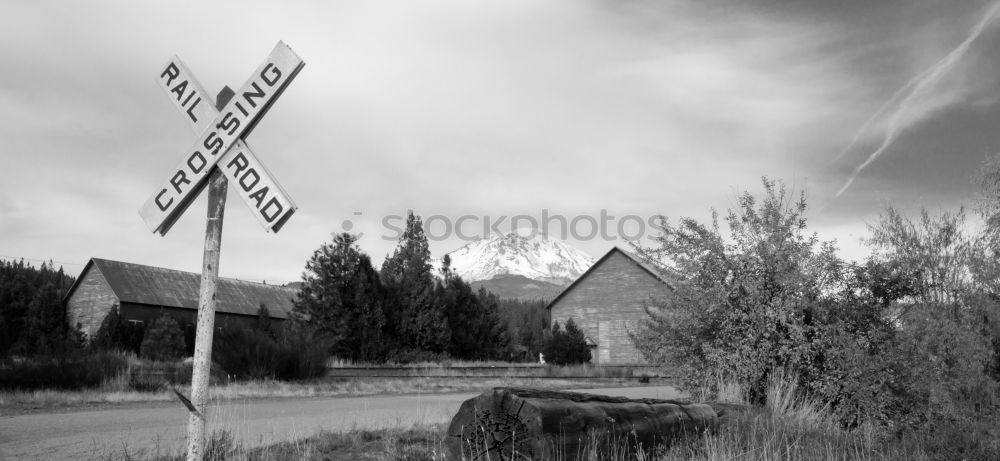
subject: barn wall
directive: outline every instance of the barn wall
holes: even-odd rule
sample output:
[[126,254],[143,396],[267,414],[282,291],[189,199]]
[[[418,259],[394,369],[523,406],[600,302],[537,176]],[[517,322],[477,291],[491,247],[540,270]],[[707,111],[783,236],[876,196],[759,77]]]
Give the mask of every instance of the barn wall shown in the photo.
[[75,326],[79,325],[81,330],[87,337],[91,337],[95,334],[113,306],[118,300],[104,276],[99,271],[96,266],[91,265],[87,268],[86,273],[81,275],[75,290],[67,300],[67,317],[70,325]]
[[592,350],[592,362],[603,364],[641,363],[641,358],[628,335],[628,331],[634,331],[639,322],[647,318],[644,307],[650,304],[651,300],[666,295],[669,289],[665,284],[619,251],[615,251],[589,272],[551,306],[552,320],[564,325],[570,317],[587,336],[598,343],[596,350]]

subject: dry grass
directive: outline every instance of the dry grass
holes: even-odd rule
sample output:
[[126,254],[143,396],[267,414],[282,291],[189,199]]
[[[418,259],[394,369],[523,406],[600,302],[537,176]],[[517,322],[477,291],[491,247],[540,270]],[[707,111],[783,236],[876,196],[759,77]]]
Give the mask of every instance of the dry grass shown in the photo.
[[[639,384],[634,380],[571,380],[511,377],[458,380],[446,378],[373,378],[331,378],[307,381],[289,382],[270,380],[243,381],[220,385],[213,385],[210,389],[210,395],[213,400],[268,398],[337,397],[395,394],[465,392],[480,391],[489,388],[506,386],[568,389],[607,386],[625,386]],[[168,389],[146,392],[123,390],[121,382],[109,381],[99,388],[76,391],[49,390],[0,392],[0,413],[20,412],[78,406],[167,401],[176,400],[174,394]],[[189,388],[182,386],[177,388],[186,394]]]
[[751,408],[745,400],[746,389],[731,383],[722,383],[718,386],[720,399],[734,405],[726,405],[727,411],[718,430],[701,434],[667,447],[661,447],[654,459],[663,461],[697,460],[701,461],[738,460],[772,461],[781,460],[797,461],[886,460],[920,460],[928,458],[920,446],[902,443],[866,426],[852,431],[845,431],[838,426],[827,408],[806,397],[798,390],[796,378],[775,372],[768,386],[766,405],[762,408]]

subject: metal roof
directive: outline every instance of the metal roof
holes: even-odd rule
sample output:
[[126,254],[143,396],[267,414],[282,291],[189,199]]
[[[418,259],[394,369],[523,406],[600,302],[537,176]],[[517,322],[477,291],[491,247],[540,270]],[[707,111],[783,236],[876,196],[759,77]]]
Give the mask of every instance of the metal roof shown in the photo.
[[[106,279],[120,302],[179,308],[198,309],[198,303],[201,274],[111,260],[92,258],[85,268],[84,273],[94,266]],[[217,288],[217,311],[231,314],[256,315],[261,303],[266,306],[272,318],[287,319],[293,307],[293,301],[299,291],[294,288],[219,277]],[[72,295],[75,285],[66,296]],[[84,277],[82,273],[78,281]]]

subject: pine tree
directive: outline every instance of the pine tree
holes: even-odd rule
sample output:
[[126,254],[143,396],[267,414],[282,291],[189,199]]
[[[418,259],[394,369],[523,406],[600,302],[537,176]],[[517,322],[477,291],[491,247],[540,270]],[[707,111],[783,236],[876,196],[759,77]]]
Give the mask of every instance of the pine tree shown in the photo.
[[435,303],[443,310],[451,335],[448,350],[449,355],[456,358],[473,360],[500,359],[500,354],[507,346],[497,314],[497,303],[495,297],[482,289],[477,295],[469,285],[450,269],[450,257],[446,255],[443,260],[441,272],[444,277],[436,282],[435,293]]
[[586,339],[583,333],[577,326],[572,318],[566,321],[565,331],[566,351],[568,363],[585,363],[590,361],[592,357],[589,347],[586,343]]
[[544,347],[543,352],[546,362],[558,365],[585,363],[591,361],[591,354],[582,331],[578,328],[572,318],[567,320],[565,330],[562,330],[557,320],[552,327],[551,334]]
[[143,327],[126,321],[120,313],[120,306],[116,303],[102,322],[100,326],[89,342],[89,348],[97,350],[114,350],[131,351],[139,354],[143,337]]
[[385,315],[383,309],[384,295],[378,273],[371,264],[370,258],[359,249],[354,236],[346,233],[334,236],[334,242],[322,245],[307,263],[303,278],[303,286],[296,301],[293,312],[298,321],[307,321],[332,338],[332,348],[329,352],[344,358],[359,360],[383,360],[386,349],[385,340]]
[[46,282],[33,296],[28,307],[27,320],[27,336],[26,341],[27,351],[32,353],[43,354],[53,353],[62,347],[65,339],[67,330],[65,316],[65,309],[63,308],[59,291],[52,282]]
[[155,320],[146,333],[141,345],[141,355],[152,360],[175,360],[184,356],[185,352],[184,333],[179,323],[167,314],[163,314]]
[[272,334],[272,328],[270,312],[263,302],[259,306],[253,328],[260,331]]
[[381,277],[383,284],[386,288],[389,301],[386,306],[391,329],[400,336],[402,350],[441,353],[447,351],[451,336],[443,306],[435,301],[435,286],[434,277],[431,271],[429,246],[420,219],[410,212],[407,219],[406,229],[392,255],[387,258],[382,266]]
[[[23,260],[16,261],[0,261],[0,354],[11,352],[22,354],[30,354],[40,347],[44,349],[51,348],[57,344],[68,345],[67,340],[75,338],[75,331],[60,321],[58,327],[53,323],[55,318],[65,318],[64,310],[61,300],[67,288],[73,284],[73,278],[66,276],[61,268],[55,271],[53,262],[42,263],[37,269]],[[45,336],[39,343],[39,335]]]

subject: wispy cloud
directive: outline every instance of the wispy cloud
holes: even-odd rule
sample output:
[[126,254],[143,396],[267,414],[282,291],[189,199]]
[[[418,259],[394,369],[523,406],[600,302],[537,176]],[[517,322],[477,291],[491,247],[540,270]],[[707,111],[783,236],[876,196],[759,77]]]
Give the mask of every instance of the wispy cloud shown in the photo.
[[890,114],[886,125],[881,144],[860,164],[853,171],[845,183],[834,197],[839,197],[849,188],[860,173],[888,149],[905,129],[924,119],[932,113],[949,104],[942,101],[938,93],[939,87],[944,79],[956,66],[966,54],[971,46],[997,18],[1000,11],[1000,1],[993,4],[960,44],[944,57],[929,68],[912,79],[895,93],[861,128],[841,155],[856,144],[864,132],[868,130],[878,117],[895,105],[895,109]]

